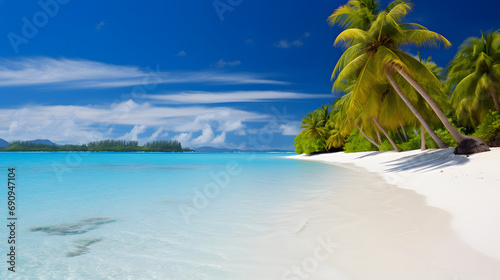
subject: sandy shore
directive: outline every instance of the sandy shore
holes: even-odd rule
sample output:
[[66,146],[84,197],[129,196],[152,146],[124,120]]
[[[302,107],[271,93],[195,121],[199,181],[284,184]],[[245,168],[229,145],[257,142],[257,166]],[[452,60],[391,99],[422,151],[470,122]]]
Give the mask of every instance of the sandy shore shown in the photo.
[[346,190],[342,195],[336,194],[342,201],[332,201],[337,205],[343,205],[343,208],[362,217],[360,221],[340,229],[336,229],[333,236],[341,245],[330,261],[348,275],[348,279],[500,279],[500,149],[494,149],[490,152],[469,156],[454,156],[452,148],[441,150],[394,152],[336,153],[311,156],[293,156],[289,158],[325,162],[350,168],[354,165],[366,169],[359,169],[359,176],[374,176],[365,170],[378,174],[389,183],[397,186],[390,190],[373,190],[360,196],[359,192]]

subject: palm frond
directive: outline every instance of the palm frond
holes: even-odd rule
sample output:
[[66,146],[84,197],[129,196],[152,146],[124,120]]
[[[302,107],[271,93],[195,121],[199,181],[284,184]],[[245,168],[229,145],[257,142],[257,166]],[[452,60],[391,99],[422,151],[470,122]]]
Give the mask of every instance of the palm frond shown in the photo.
[[342,70],[337,77],[333,85],[333,91],[337,88],[342,89],[343,85],[348,81],[355,80],[359,74],[362,68],[366,63],[370,56],[368,53],[363,53],[354,59],[347,65]]
[[399,38],[395,38],[395,42],[399,45],[410,45],[418,47],[424,46],[433,47],[439,47],[442,45],[447,48],[451,47],[451,43],[443,36],[435,32],[428,30],[406,30],[403,36]]
[[410,12],[412,11],[413,6],[412,4],[407,2],[402,1],[390,9],[387,13],[387,18],[389,18],[393,20],[398,23],[400,23],[405,16]]
[[353,45],[346,50],[344,52],[337,62],[335,67],[332,73],[331,77],[332,81],[349,63],[352,59],[358,56],[363,49],[363,45],[364,44],[361,43]]
[[346,30],[345,30],[339,34],[334,42],[334,45],[339,45],[337,44],[343,43],[347,45],[351,45],[358,42],[365,42],[370,40],[371,39],[367,32],[361,29],[355,28],[351,28]]

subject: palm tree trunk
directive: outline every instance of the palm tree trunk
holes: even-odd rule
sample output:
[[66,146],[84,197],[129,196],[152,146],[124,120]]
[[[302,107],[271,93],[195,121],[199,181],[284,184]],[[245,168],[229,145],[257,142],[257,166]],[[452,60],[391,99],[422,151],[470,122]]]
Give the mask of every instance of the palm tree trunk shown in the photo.
[[489,85],[488,90],[492,97],[494,101],[495,106],[498,112],[500,113],[500,103],[497,95],[493,88],[490,86]]
[[421,150],[427,150],[426,144],[425,133],[425,129],[421,124]]
[[399,87],[387,68],[386,67],[385,72],[385,73],[391,84],[400,97],[405,103],[417,118],[437,144],[439,148],[447,148],[446,144],[440,139],[427,122],[413,105],[410,100],[406,97]]
[[405,142],[405,139],[399,129],[398,127],[396,130],[396,131],[398,135],[399,139],[400,137],[401,142]]
[[[393,67],[403,78],[411,84],[413,88],[415,88],[420,95],[424,98],[433,110],[446,128],[458,143],[459,143],[468,138],[468,137],[460,133],[449,121],[446,116],[439,107],[436,103],[422,87],[403,69],[399,67]],[[430,133],[429,129],[426,125],[425,129]],[[423,124],[421,120],[422,125]]]
[[376,128],[375,128],[379,144],[380,146],[382,144],[382,140],[379,130]]
[[356,125],[358,129],[363,135],[363,136],[378,148],[380,145],[381,144],[377,144],[372,138],[368,137],[358,125]]
[[377,126],[383,133],[390,142],[394,148],[397,152],[401,152],[401,150],[390,136],[383,128],[379,122],[377,118],[373,118],[373,120]]
[[403,132],[403,133],[405,140],[404,142],[408,142],[409,141],[407,133],[401,121],[399,123]]

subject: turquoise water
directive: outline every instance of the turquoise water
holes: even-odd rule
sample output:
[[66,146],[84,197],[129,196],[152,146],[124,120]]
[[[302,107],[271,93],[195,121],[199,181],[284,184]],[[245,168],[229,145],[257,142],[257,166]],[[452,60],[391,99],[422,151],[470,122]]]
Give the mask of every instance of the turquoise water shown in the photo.
[[[4,225],[0,231],[3,260],[0,279],[211,279],[215,280],[234,279],[282,279],[283,270],[300,261],[309,253],[307,245],[296,253],[284,252],[292,243],[274,250],[269,249],[269,240],[294,238],[294,228],[301,226],[300,217],[286,210],[333,192],[341,185],[348,183],[349,171],[326,164],[285,159],[289,154],[208,154],[189,153],[181,154],[157,153],[0,153],[1,176],[7,181],[7,168],[16,167],[16,215],[18,219],[16,230],[16,273],[7,272],[6,256],[8,231]],[[1,217],[6,224],[7,206],[7,184],[0,194]],[[335,271],[323,263],[321,269]]]

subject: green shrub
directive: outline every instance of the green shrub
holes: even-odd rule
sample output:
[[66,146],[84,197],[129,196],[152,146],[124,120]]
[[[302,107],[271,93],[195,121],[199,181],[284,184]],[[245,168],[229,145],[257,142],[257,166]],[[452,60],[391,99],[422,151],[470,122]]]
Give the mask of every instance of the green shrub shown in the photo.
[[421,136],[417,134],[414,134],[410,135],[409,133],[409,141],[405,143],[398,144],[399,147],[404,151],[414,150],[422,148],[421,147]]
[[304,133],[300,133],[294,140],[294,146],[296,147],[295,151],[298,155],[304,153],[309,155],[310,154],[317,152],[324,152],[326,151],[325,146],[325,141],[320,137],[314,137],[310,138],[309,136],[304,135]]
[[500,114],[496,111],[490,111],[484,119],[482,123],[478,126],[475,132],[472,136],[479,138],[487,144],[491,146],[497,146],[496,143],[492,143],[495,139],[500,137]]
[[347,153],[361,152],[368,151],[376,151],[378,150],[376,146],[371,143],[370,141],[363,137],[360,137],[358,130],[356,128],[347,139],[344,147],[344,151]]
[[[456,146],[459,144],[457,142],[449,132],[445,129],[438,129],[434,131],[437,135],[447,146],[452,147]],[[438,146],[432,138],[427,132],[426,134],[426,143],[428,148],[436,149],[440,148]]]
[[390,151],[394,150],[394,148],[391,143],[387,140],[384,140],[380,146],[377,148],[381,151]]

